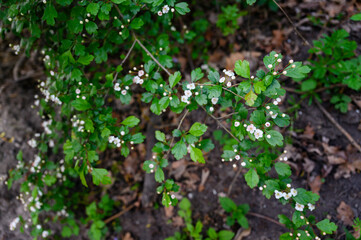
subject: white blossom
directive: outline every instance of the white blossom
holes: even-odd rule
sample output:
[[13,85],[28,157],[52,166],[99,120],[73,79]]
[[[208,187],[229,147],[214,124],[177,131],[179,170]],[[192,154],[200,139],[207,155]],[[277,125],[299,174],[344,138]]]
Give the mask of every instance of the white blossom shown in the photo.
[[310,211],[312,211],[316,208],[315,207],[313,204],[309,203],[307,205]]
[[240,126],[240,122],[239,121],[235,121],[234,126],[236,127]]
[[256,139],[262,138],[263,136],[263,131],[259,129],[255,130],[255,133],[254,134]]
[[168,7],[170,6],[167,5],[163,6],[162,11],[163,15],[164,14],[168,13],[170,8]]
[[195,89],[195,84],[193,83],[189,83],[191,84],[187,84],[187,88],[191,90]]
[[304,205],[297,203],[296,202],[295,209],[298,211],[303,211],[304,207]]
[[211,100],[212,104],[217,104],[218,100],[218,98],[212,98]]
[[251,125],[248,125],[246,130],[248,131],[246,132],[250,132],[252,134],[255,132],[256,128],[253,124],[249,124]]

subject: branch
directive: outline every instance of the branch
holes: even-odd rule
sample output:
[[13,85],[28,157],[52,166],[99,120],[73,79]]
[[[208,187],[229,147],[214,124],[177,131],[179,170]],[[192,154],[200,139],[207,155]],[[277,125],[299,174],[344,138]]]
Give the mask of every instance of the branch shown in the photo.
[[316,104],[319,108],[326,116],[345,136],[356,149],[360,152],[361,152],[361,147],[353,138],[347,131],[343,128],[338,123],[317,100],[315,100]]
[[232,134],[227,128],[227,127],[224,126],[216,117],[209,113],[207,111],[203,106],[200,106],[205,112],[215,120],[216,120],[219,125],[232,137],[239,143],[241,143],[241,141]]
[[[179,130],[185,118],[189,112],[188,108],[185,113],[181,119],[178,125],[177,129]],[[171,150],[171,147],[174,141],[174,137],[172,137],[169,147],[170,147],[166,154],[166,156],[168,156]]]
[[271,218],[258,213],[250,212],[248,212],[247,215],[248,215],[264,219],[271,222],[276,224],[282,227],[284,227],[286,226],[282,224],[276,220],[275,220]]
[[129,206],[123,210],[116,214],[104,220],[105,225],[106,224],[121,216],[122,215],[127,212],[135,206],[135,204],[133,204]]
[[277,0],[273,0],[273,1],[277,6],[284,14],[293,27],[295,31],[300,38],[304,41],[305,45],[310,46],[312,45],[303,37],[303,36],[297,29],[296,25],[293,22],[285,11],[276,1]]
[[134,33],[133,37],[134,35],[135,40],[143,49],[156,63],[159,67],[161,67],[170,77],[171,73],[155,58],[148,50],[138,39],[135,35]]

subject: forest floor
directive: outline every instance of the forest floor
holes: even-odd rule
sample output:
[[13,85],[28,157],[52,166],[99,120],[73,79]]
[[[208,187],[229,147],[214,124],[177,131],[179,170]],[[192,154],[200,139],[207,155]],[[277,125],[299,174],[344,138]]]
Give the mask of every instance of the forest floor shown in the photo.
[[[287,93],[282,106],[292,116],[293,124],[285,130],[287,156],[293,171],[293,186],[309,189],[320,194],[320,200],[317,204],[314,213],[318,218],[329,218],[339,226],[335,239],[345,239],[344,228],[349,229],[353,219],[361,216],[361,153],[357,152],[347,139],[324,114],[316,103],[308,104],[308,99],[301,101],[300,95]],[[232,163],[222,163],[220,157],[222,149],[217,142],[213,141],[217,147],[206,156],[206,164],[197,164],[184,160],[172,162],[170,174],[181,187],[180,196],[188,197],[192,204],[192,216],[194,221],[201,220],[205,226],[221,230],[229,228],[225,223],[225,212],[221,209],[218,199],[219,195],[226,195],[233,199],[237,204],[246,203],[250,205],[251,213],[247,216],[250,223],[250,231],[235,226],[231,228],[234,232],[242,233],[238,239],[253,240],[277,239],[287,229],[273,222],[279,213],[290,217],[293,211],[289,206],[283,206],[274,198],[266,199],[258,189],[251,189],[247,186],[243,177],[244,172],[232,167]],[[180,117],[171,114],[160,117],[151,117],[147,109],[130,110],[143,120],[142,127],[147,138],[145,143],[138,146],[127,159],[122,158],[118,150],[106,151],[101,157],[102,167],[113,167],[116,162],[118,174],[112,176],[114,180],[112,185],[107,187],[107,192],[112,199],[120,203],[113,213],[128,208],[117,220],[122,228],[119,232],[111,231],[106,239],[140,239],[144,240],[163,239],[172,235],[184,226],[174,207],[166,209],[159,205],[159,196],[148,195],[155,189],[143,190],[144,181],[149,181],[141,167],[141,163],[146,160],[147,151],[152,143],[150,136],[155,129],[170,130],[176,127]],[[13,55],[8,49],[7,43],[0,41],[0,165],[0,177],[6,178],[8,171],[17,165],[15,157],[20,149],[24,151],[24,159],[30,159],[34,152],[26,143],[34,134],[41,131],[41,120],[36,110],[31,108],[35,94],[39,94],[36,88],[38,76],[34,77],[35,73],[41,72],[41,67],[31,59],[19,60],[21,57]],[[251,71],[262,65],[263,56],[272,50],[280,51],[288,59],[307,61],[309,46],[305,45],[281,11],[271,11],[264,6],[249,8],[249,14],[241,18],[242,24],[236,34],[224,38],[219,31],[209,29],[207,39],[211,41],[212,50],[209,54],[209,65],[218,69],[229,68],[239,59],[247,59],[251,64]],[[282,5],[286,11],[292,18],[302,35],[311,43],[325,33],[329,33],[336,29],[345,28],[350,34],[350,38],[358,43],[358,55],[361,51],[361,24],[352,24],[345,18],[336,18],[342,13],[346,15],[354,10],[354,1],[310,1],[291,1]],[[0,240],[17,239],[30,239],[29,235],[9,231],[9,222],[17,216],[26,214],[16,197],[19,193],[7,189],[5,185],[0,184]],[[347,93],[355,99],[349,106],[349,110],[346,115],[341,113],[328,103],[329,97],[325,91],[319,95],[324,101],[322,105],[331,116],[361,145],[361,112],[359,95],[351,91]],[[200,119],[209,126],[208,134],[220,127],[202,111],[193,111],[184,121],[183,128]],[[13,69],[17,66],[17,75],[30,77],[15,82]],[[117,114],[121,115],[128,110],[116,102]],[[307,16],[313,15],[324,24],[315,25]],[[283,83],[287,88],[295,88],[297,83],[288,80]],[[207,13],[210,22],[214,22],[215,10]],[[182,65],[182,73],[189,73],[189,67],[186,63]],[[187,57],[179,55],[179,62],[186,62]],[[201,62],[195,61],[191,65],[198,66]],[[149,201],[146,207],[144,198]],[[148,129],[153,123],[152,130]],[[229,49],[231,43],[233,48]]]

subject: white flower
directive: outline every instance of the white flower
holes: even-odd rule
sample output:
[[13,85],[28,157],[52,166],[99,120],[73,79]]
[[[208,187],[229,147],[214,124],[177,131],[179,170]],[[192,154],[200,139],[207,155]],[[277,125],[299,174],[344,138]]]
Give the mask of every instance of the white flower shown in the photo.
[[211,100],[212,104],[217,104],[218,100],[218,98],[212,98]]
[[257,129],[254,134],[255,138],[258,139],[263,137],[263,131],[259,129]]
[[309,203],[307,204],[310,211],[312,211],[316,208],[315,207],[313,204]]
[[274,106],[275,105],[278,105],[278,101],[273,101]]
[[45,231],[42,232],[42,237],[45,238],[49,235],[49,232],[45,230]]
[[297,203],[296,202],[295,209],[298,211],[303,211],[304,207],[304,205]]
[[265,125],[266,127],[270,127],[271,124],[268,122],[266,122]]
[[195,89],[195,84],[193,83],[189,83],[191,84],[187,84],[187,88],[191,90]]
[[144,71],[142,70],[141,69],[138,73],[139,78],[140,77],[144,75]]
[[188,103],[188,97],[184,95],[182,96],[181,97],[181,101],[185,103]]
[[32,147],[33,148],[35,148],[37,145],[37,143],[35,139],[31,139],[28,141],[28,145]]
[[158,11],[158,15],[161,16],[163,15],[162,11]]
[[276,199],[280,199],[282,196],[283,198],[283,196],[282,192],[281,192],[277,190],[275,190],[274,194],[275,192],[275,197]]
[[20,220],[18,216],[17,218],[16,218],[10,223],[9,228],[11,231],[14,231],[16,227]]
[[277,117],[278,113],[274,113],[276,114],[271,114],[272,119],[275,119]]
[[185,90],[184,93],[187,98],[191,97],[192,96],[192,92],[189,90]]
[[277,58],[278,56],[278,54],[275,54],[274,57]]
[[112,143],[115,139],[115,137],[113,136],[109,136],[108,141],[110,143]]
[[210,112],[213,112],[214,110],[213,106],[212,108],[211,106],[209,109]]
[[283,196],[286,200],[287,200],[293,196],[289,193],[285,193],[284,191]]
[[289,63],[292,64],[294,62],[291,58],[291,60],[289,60]]
[[36,228],[40,230],[41,229],[41,225],[39,224],[35,226],[37,227]]
[[277,61],[279,64],[282,60],[281,59],[277,59]]
[[141,80],[139,76],[135,76],[133,79],[133,83],[139,84],[140,79]]
[[236,127],[240,126],[240,122],[238,121],[237,120],[234,124],[235,128]]
[[[81,92],[81,90],[80,89],[76,89],[75,93],[76,91],[76,94],[80,94]],[[118,83],[118,85],[119,85],[119,84]]]
[[295,197],[296,195],[297,197],[297,193],[298,193],[296,189],[292,188],[290,191],[291,195]]
[[278,97],[276,100],[277,102],[281,102],[281,98]]
[[154,164],[149,164],[149,168],[152,168],[150,169],[154,168]]
[[234,72],[230,70],[224,70],[226,69],[223,70],[225,74],[226,75],[230,77],[234,77],[235,76]]
[[123,136],[126,134],[124,133],[126,132],[122,131],[119,133]]
[[114,86],[114,90],[116,91],[120,91],[121,89],[119,85],[119,83],[116,83]]
[[247,163],[243,162],[242,161],[241,166],[245,167],[243,166],[246,166],[246,164]]
[[268,67],[269,68],[271,69],[273,67],[272,64],[269,64]]
[[235,158],[236,160],[240,160],[240,156],[238,155],[236,155]]
[[271,135],[268,134],[267,137],[269,140],[271,137]]
[[221,77],[223,78],[220,78],[219,82],[222,83],[225,81],[225,77]]
[[126,90],[122,90],[121,93],[122,95],[126,95],[127,93],[127,91]]
[[163,5],[162,12],[163,13],[165,14],[169,12],[169,7],[170,6],[166,5],[164,7]]
[[251,133],[251,134],[255,132],[256,128],[253,124],[249,124],[251,125],[248,125],[246,130],[248,130],[246,131]]
[[226,86],[229,87],[233,86],[232,85],[232,83],[231,82],[227,82]]

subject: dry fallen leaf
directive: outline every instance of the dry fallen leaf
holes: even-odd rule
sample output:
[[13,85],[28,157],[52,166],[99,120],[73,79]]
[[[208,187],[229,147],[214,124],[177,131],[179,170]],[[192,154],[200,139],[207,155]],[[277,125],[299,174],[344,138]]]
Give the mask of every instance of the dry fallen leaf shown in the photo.
[[303,168],[305,172],[310,173],[312,172],[315,167],[315,162],[306,157],[307,158],[304,158]]
[[309,125],[307,125],[303,134],[303,136],[309,139],[313,139],[313,138],[315,134],[313,127]]
[[127,232],[122,239],[125,240],[134,240],[129,232]]
[[200,184],[198,188],[198,191],[201,192],[204,190],[204,185],[209,176],[210,172],[208,169],[202,169],[201,183]]
[[245,229],[240,228],[237,232],[236,236],[235,236],[234,240],[241,240],[245,237],[249,236],[251,233],[251,228]]
[[236,53],[232,53],[225,59],[226,61],[226,69],[228,69],[233,70],[235,65],[236,61],[240,60],[244,60],[244,56],[243,54],[239,52],[234,52]]
[[323,183],[322,184],[322,179],[320,175],[317,176],[312,179],[310,178],[308,182],[308,183],[310,187],[312,192],[315,193],[319,194],[320,189]]
[[337,216],[344,224],[349,226],[353,225],[354,214],[350,206],[348,205],[343,201],[342,200],[339,206],[338,205],[337,211],[338,215]]
[[170,207],[164,207],[165,215],[167,218],[171,218],[173,216],[173,212],[174,208],[173,206],[168,206]]

